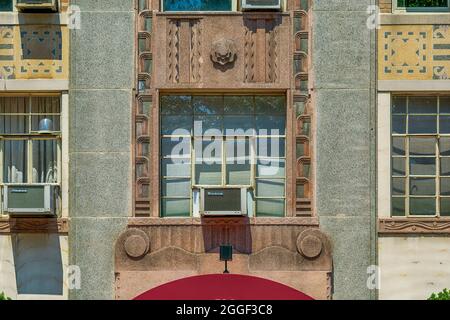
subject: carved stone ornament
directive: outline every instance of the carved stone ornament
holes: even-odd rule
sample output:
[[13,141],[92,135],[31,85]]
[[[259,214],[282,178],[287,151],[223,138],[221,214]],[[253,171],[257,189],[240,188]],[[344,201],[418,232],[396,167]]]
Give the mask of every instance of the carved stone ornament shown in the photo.
[[219,64],[220,66],[224,66],[235,61],[237,57],[237,51],[236,46],[233,40],[227,39],[223,39],[213,42],[211,52],[211,58],[213,62]]
[[149,239],[147,235],[144,231],[137,229],[128,229],[125,234],[123,243],[125,251],[128,256],[132,258],[139,258],[143,256],[148,253],[150,244]]

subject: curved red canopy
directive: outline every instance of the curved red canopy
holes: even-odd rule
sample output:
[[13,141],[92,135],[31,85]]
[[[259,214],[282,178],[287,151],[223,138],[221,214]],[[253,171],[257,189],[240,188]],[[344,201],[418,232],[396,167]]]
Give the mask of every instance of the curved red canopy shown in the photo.
[[150,290],[138,296],[133,300],[312,300],[314,299],[297,290],[283,284],[257,277],[244,275],[226,274],[210,274],[190,277],[170,282]]

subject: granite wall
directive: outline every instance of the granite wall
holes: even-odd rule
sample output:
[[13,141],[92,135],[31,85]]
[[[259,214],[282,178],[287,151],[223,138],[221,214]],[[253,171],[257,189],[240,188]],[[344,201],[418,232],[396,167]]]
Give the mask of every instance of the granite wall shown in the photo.
[[313,68],[316,111],[316,203],[317,213],[320,219],[321,229],[330,237],[333,248],[333,277],[334,299],[372,299],[376,297],[376,292],[367,288],[367,268],[376,263],[375,212],[375,139],[374,135],[375,113],[375,30],[369,30],[366,23],[369,16],[366,10],[369,5],[375,4],[375,0],[315,0],[313,7]]
[[126,226],[128,217],[131,213],[131,178],[132,174],[131,159],[131,119],[134,79],[134,0],[75,0],[71,3],[81,8],[81,29],[71,31],[70,124],[70,229],[69,235],[70,264],[81,267],[81,290],[72,290],[69,295],[69,299],[114,299],[114,244],[118,235]]

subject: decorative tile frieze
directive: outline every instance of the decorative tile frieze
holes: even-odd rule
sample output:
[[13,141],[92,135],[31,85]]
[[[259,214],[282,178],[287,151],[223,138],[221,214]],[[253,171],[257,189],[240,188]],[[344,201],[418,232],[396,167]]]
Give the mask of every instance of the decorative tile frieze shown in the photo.
[[421,218],[393,218],[389,219],[379,219],[378,227],[378,231],[379,235],[392,235],[399,234],[397,235],[420,234],[450,234],[450,219]]
[[446,80],[450,79],[450,25],[387,25],[382,27],[379,33],[379,80]]

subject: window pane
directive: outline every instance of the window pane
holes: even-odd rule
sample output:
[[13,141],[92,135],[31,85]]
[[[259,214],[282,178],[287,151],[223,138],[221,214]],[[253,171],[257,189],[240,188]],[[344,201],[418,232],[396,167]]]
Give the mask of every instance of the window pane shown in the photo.
[[259,177],[272,178],[284,178],[285,176],[285,160],[279,159],[262,158],[258,160],[257,169],[257,176]]
[[394,114],[405,114],[406,112],[406,97],[402,97],[396,96],[397,97],[393,97],[393,101],[392,112]]
[[210,164],[204,163],[196,164],[195,167],[196,172],[195,173],[196,178],[195,180],[197,185],[222,185],[222,167],[221,163],[217,163],[222,160],[217,158],[217,162]]
[[206,136],[223,136],[223,116],[194,116],[194,134],[197,136],[203,135]]
[[393,137],[393,141],[392,142],[393,146],[392,147],[392,151],[393,155],[405,156],[405,138],[401,137]]
[[250,185],[251,173],[251,163],[250,156],[251,152],[250,147],[250,143],[249,139],[227,139],[226,143],[226,156],[227,184],[232,185]]
[[175,158],[173,159],[163,159],[162,162],[162,167],[161,171],[163,177],[190,177],[191,175],[191,166],[190,159],[187,159]]
[[439,142],[440,142],[439,147],[440,151],[440,155],[443,156],[450,156],[450,138],[446,138],[442,137]]
[[192,116],[175,115],[177,116],[161,116],[161,135],[191,135],[192,133],[193,121]]
[[434,158],[410,158],[410,174],[413,175],[435,175],[436,173],[436,159]]
[[392,118],[392,127],[393,133],[398,134],[405,134],[406,132],[406,116],[402,116],[394,115]]
[[440,190],[441,188],[440,194],[444,196],[450,196],[450,178],[441,178],[440,181]]
[[436,180],[431,178],[410,178],[410,194],[413,195],[435,195],[436,193]]
[[283,199],[277,200],[279,199],[259,199],[257,200],[256,201],[256,215],[260,217],[268,216],[269,217],[280,217],[284,216],[285,212],[285,202]]
[[161,114],[166,115],[188,115],[192,114],[191,100],[191,96],[161,96]]
[[183,137],[177,138],[161,138],[161,149],[162,157],[190,157],[191,153],[190,149],[191,145],[191,139],[187,137]]
[[440,125],[439,123],[440,129],[440,133],[443,134],[449,134],[450,132],[450,117],[449,115],[443,116],[441,114],[440,119]]
[[445,96],[447,97],[440,97],[440,112],[441,114],[444,113],[450,114],[450,96]]
[[246,164],[236,164],[238,163],[231,164],[227,164],[226,168],[227,172],[227,185],[250,185],[251,183],[251,166],[249,162],[248,160]]
[[398,0],[398,6],[401,7],[406,7],[411,8],[418,7],[416,8],[425,7],[446,7],[447,5],[447,0]]
[[7,134],[26,134],[29,132],[28,123],[29,116],[23,115],[1,115],[0,118],[0,133]]
[[3,162],[4,166],[3,173],[3,179],[4,183],[27,183],[27,140],[17,140],[13,141],[9,140],[10,141],[4,141]]
[[285,105],[286,105],[284,96],[255,96],[255,112],[258,114],[265,114],[269,115],[278,114],[286,114],[286,110]]
[[447,158],[441,158],[440,161],[440,174],[443,176],[450,176],[450,157],[445,157]]
[[33,113],[41,113],[43,114],[60,113],[61,111],[60,97],[32,97],[31,106],[32,106],[31,111]]
[[450,198],[441,198],[440,207],[440,215],[443,216],[450,216]]
[[393,158],[392,163],[392,175],[397,176],[405,176],[406,173],[405,168],[406,168],[405,164],[406,162],[406,158]]
[[434,216],[436,213],[436,202],[435,198],[411,198],[410,201],[410,214],[413,215],[430,215]]
[[231,0],[191,0],[187,1],[173,0],[164,0],[164,11],[232,11],[232,4]]
[[190,215],[190,199],[162,199],[161,214],[164,217],[189,217]]
[[433,134],[437,133],[437,117],[435,116],[424,116],[418,115],[414,116],[410,115],[409,118],[408,132],[411,134]]
[[43,130],[44,131],[60,131],[60,116],[58,115],[33,115],[31,118],[31,131],[41,131],[40,125],[41,121],[46,119],[50,120],[50,126]]
[[286,116],[271,116],[256,116],[256,129],[258,135],[285,135],[286,121]]
[[258,138],[257,143],[257,153],[258,157],[268,157],[275,158],[284,157],[285,155],[285,139],[283,138]]
[[253,114],[254,112],[254,97],[252,96],[225,96],[224,99],[224,112],[226,115],[229,114]]
[[193,96],[193,106],[195,114],[214,115],[223,115],[223,96]]
[[33,140],[32,143],[32,147],[33,153],[32,157],[33,163],[33,176],[32,183],[57,183],[58,179],[58,167],[57,150],[58,142],[55,140]]
[[0,11],[13,11],[13,0],[0,0]]
[[392,198],[392,216],[405,216],[405,198]]
[[190,197],[191,189],[191,180],[189,179],[164,179],[162,182],[162,195],[166,197],[184,197],[188,198]]
[[436,114],[437,112],[437,97],[409,97],[409,103],[408,108],[409,106],[408,112],[410,113],[431,114]]
[[405,187],[406,179],[404,178],[393,178],[392,181],[392,194],[395,195],[405,195]]
[[436,155],[436,139],[434,138],[415,138],[415,137],[409,139],[409,145],[410,155],[413,156],[432,156]]
[[283,197],[285,193],[285,181],[281,179],[275,180],[262,179],[258,179],[256,183],[256,196],[259,197]]
[[255,135],[254,129],[255,127],[255,120],[254,116],[244,116],[242,115],[238,116],[224,116],[224,127],[226,136],[245,135],[251,136]]

